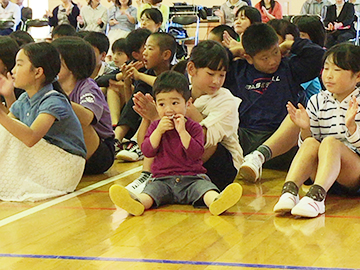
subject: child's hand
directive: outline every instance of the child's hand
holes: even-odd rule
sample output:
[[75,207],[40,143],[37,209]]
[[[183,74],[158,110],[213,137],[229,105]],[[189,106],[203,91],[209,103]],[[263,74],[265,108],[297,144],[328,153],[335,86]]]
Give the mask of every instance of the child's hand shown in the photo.
[[352,96],[349,102],[349,106],[345,116],[345,124],[351,136],[356,130],[356,124],[355,119],[356,115],[358,112],[358,108],[359,106],[355,96]]
[[185,119],[184,115],[180,114],[176,114],[175,116],[174,114],[173,120],[175,128],[179,134],[185,130],[185,123],[186,119]]
[[84,24],[84,21],[81,15],[80,15],[78,16],[77,17],[77,22],[82,25]]
[[167,131],[174,129],[174,123],[173,119],[167,116],[164,116],[160,121],[156,129],[160,134],[164,134]]
[[227,31],[224,31],[223,35],[223,39],[222,43],[225,47],[229,48],[234,47],[241,45],[241,43],[236,41],[237,40],[233,39]]
[[286,106],[289,115],[294,124],[295,124],[302,129],[304,129],[305,130],[310,128],[310,119],[307,113],[305,108],[299,102],[298,106],[299,108],[298,109],[289,101]]
[[119,94],[123,92],[124,88],[124,82],[122,81],[118,81],[110,79],[109,82],[109,86],[108,88],[114,91]]
[[10,72],[8,72],[5,77],[3,74],[0,74],[0,94],[6,97],[10,96],[14,94],[14,81]]
[[147,93],[145,96],[142,92],[138,92],[134,94],[133,99],[134,104],[133,108],[139,115],[148,120],[153,121],[160,118],[159,117],[159,116],[156,109],[155,103],[151,95]]

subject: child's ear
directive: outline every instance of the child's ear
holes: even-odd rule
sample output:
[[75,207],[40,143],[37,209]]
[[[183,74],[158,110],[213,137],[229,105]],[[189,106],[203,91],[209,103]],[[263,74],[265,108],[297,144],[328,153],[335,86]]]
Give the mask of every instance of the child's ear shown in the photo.
[[187,71],[190,76],[194,76],[196,73],[196,69],[195,64],[191,61],[190,60],[187,64]]
[[141,54],[138,52],[133,51],[131,54],[133,58],[137,60],[141,59]]
[[107,53],[106,52],[102,52],[101,55],[101,61],[103,61],[104,62],[106,58]]
[[37,79],[41,77],[44,73],[44,71],[42,67],[37,67],[39,68],[35,68],[35,78]]
[[244,56],[244,57],[248,63],[252,65],[254,63],[253,58],[249,55],[245,53]]
[[186,110],[190,105],[191,107],[192,102],[192,98],[191,96],[187,102],[186,100]]
[[171,61],[173,59],[170,59],[171,55],[171,51],[169,50],[165,50],[162,54],[163,55],[163,59],[166,61],[169,60]]

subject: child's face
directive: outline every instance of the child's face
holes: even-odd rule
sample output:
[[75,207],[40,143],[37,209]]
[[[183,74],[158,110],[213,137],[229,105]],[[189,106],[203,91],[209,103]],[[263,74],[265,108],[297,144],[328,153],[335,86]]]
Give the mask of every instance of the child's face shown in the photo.
[[8,72],[7,68],[1,59],[0,60],[0,74],[5,75],[6,75],[7,71]]
[[300,32],[300,38],[305,39],[311,40],[311,39],[308,33],[304,32]]
[[128,4],[128,0],[121,0],[119,1],[121,5],[122,6],[127,6]]
[[27,90],[30,86],[34,84],[34,82],[36,70],[33,66],[29,59],[25,54],[23,49],[21,49],[18,53],[16,57],[16,62],[15,66],[12,71],[14,80],[14,85],[15,87]]
[[93,46],[92,46],[95,53],[96,65],[96,66],[100,66],[105,59],[105,57],[105,56],[107,56],[102,53],[100,53],[99,49]]
[[64,84],[69,78],[71,78],[72,73],[68,68],[65,62],[61,56],[61,66],[60,71],[58,75],[58,81],[60,84]]
[[161,25],[160,23],[156,24],[152,19],[149,18],[148,19],[144,13],[140,19],[141,28],[144,28],[149,30],[153,33],[157,32],[159,29]]
[[116,66],[120,68],[127,60],[128,62],[128,58],[125,52],[120,51],[116,51],[114,52],[112,58],[113,56],[114,63]]
[[168,92],[161,92],[156,95],[156,107],[160,118],[163,118],[164,116],[171,117],[174,115],[179,114],[185,115],[189,102],[190,101],[186,102],[184,98],[180,93],[175,90]]
[[224,83],[226,75],[226,70],[219,70],[215,71],[208,68],[196,68],[192,62],[189,62],[188,67],[188,72],[191,77],[191,82],[193,90],[197,92],[197,95],[212,95],[216,93],[220,89]]
[[261,51],[256,54],[257,55],[251,56],[247,55],[245,56],[247,61],[251,64],[253,64],[256,69],[261,72],[269,74],[272,74],[276,72],[280,64],[281,60],[281,54],[280,49],[278,44],[274,44],[270,49]]
[[162,64],[164,60],[163,57],[163,53],[157,43],[154,37],[150,35],[146,42],[144,48],[145,48],[143,54],[143,62],[144,64],[146,69],[150,69],[151,68],[155,69]]
[[235,21],[234,24],[234,29],[236,33],[240,35],[240,34],[244,33],[245,30],[251,25],[251,21],[245,16],[244,11],[240,11],[242,12],[239,12],[238,16]]
[[359,72],[354,74],[351,70],[345,70],[339,67],[334,63],[331,54],[325,61],[323,70],[322,75],[322,80],[325,87],[329,92],[333,93],[335,98],[341,101],[354,91],[356,85],[360,80],[359,76]]

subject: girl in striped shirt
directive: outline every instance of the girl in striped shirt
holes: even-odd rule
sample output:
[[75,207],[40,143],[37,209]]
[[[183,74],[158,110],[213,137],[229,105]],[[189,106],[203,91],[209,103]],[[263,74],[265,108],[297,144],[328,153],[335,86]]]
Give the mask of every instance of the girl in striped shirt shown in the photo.
[[[325,198],[328,191],[332,187],[350,194],[358,191],[360,187],[360,117],[358,105],[360,98],[359,89],[355,87],[360,81],[360,47],[346,43],[341,43],[328,50],[324,56],[325,61],[322,78],[326,90],[310,98],[306,109],[300,104],[296,107],[289,102],[287,107],[290,118],[300,129],[299,143],[300,147],[292,163],[283,186],[282,195],[273,210],[278,213],[284,213],[291,212],[292,216],[315,217],[325,212]],[[310,177],[314,182],[306,194],[299,202],[299,187]]]

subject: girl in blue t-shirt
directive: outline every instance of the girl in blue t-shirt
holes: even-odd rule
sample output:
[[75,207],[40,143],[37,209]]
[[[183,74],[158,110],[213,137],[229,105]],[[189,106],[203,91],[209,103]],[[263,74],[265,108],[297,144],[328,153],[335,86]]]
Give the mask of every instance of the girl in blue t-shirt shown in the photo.
[[[52,45],[44,42],[29,44],[25,46],[18,52],[12,78],[8,76],[8,80],[13,80],[15,87],[26,90],[12,105],[9,114],[6,107],[1,104],[0,117],[0,137],[2,142],[0,146],[0,163],[3,167],[0,177],[0,200],[9,201],[23,201],[27,200],[34,201],[61,195],[74,191],[82,176],[85,163],[86,150],[82,131],[80,123],[71,107],[70,103],[55,79],[60,70],[61,63],[59,55]],[[1,94],[5,95],[14,88],[8,83],[11,87],[1,88]]]

